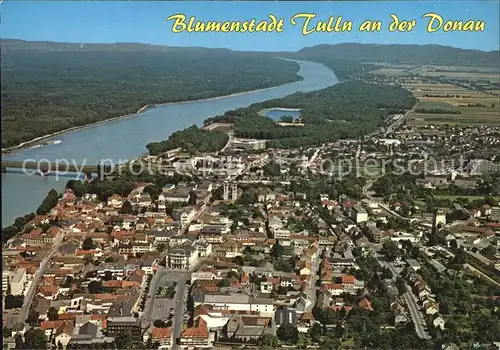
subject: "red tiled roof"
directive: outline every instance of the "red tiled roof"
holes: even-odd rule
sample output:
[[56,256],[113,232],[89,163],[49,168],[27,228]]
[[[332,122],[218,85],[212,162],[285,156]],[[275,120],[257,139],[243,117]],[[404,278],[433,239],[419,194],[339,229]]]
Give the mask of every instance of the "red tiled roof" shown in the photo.
[[58,320],[54,321],[42,321],[40,324],[40,329],[45,330],[51,329],[55,329],[57,328],[65,322],[65,320]]
[[341,278],[341,283],[344,284],[354,284],[355,280],[355,277],[350,275],[343,275]]
[[152,330],[152,339],[155,340],[162,339],[166,339],[170,338],[172,334],[171,329],[172,328],[160,328],[154,327]]
[[364,298],[358,303],[358,306],[367,310],[372,311],[374,310],[372,306],[370,301],[368,299]]
[[187,328],[182,331],[181,336],[183,338],[208,338],[209,334],[207,328],[205,327],[197,327],[195,328]]

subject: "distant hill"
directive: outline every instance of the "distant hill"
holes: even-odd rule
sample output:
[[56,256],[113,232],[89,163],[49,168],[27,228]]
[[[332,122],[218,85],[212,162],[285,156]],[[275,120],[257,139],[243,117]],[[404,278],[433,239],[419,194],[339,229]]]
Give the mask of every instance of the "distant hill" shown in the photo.
[[359,61],[400,63],[422,65],[439,65],[472,66],[489,67],[498,68],[500,64],[500,52],[497,50],[488,52],[476,50],[463,49],[445,46],[435,45],[389,45],[346,43],[331,45],[324,44],[301,49],[293,56],[305,59],[313,59],[316,57],[325,57],[354,60]]
[[96,44],[65,43],[43,42],[32,42],[5,39],[1,41],[2,55],[2,148],[10,147],[43,135],[135,112],[145,105],[208,98],[275,86],[302,79],[297,75],[299,68],[297,63],[283,60],[253,52],[239,52],[226,49],[180,48],[132,43]]

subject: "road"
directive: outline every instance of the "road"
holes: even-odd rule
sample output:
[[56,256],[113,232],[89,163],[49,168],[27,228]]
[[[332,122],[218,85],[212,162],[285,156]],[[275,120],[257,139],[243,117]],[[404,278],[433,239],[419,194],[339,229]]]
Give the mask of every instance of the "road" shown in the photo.
[[50,261],[61,245],[63,241],[64,235],[64,231],[61,230],[57,235],[55,239],[54,245],[49,253],[41,263],[31,282],[30,286],[26,295],[22,306],[19,312],[17,321],[24,324],[28,316],[30,307],[36,292],[39,284],[42,278],[45,273],[50,267]]
[[306,311],[312,311],[313,308],[316,302],[316,296],[317,288],[316,290],[317,273],[321,259],[321,254],[323,249],[324,248],[320,247],[317,252],[316,258],[312,261],[311,266],[311,275],[307,292],[307,297],[308,303],[306,306]]
[[185,310],[185,280],[184,283],[178,283],[176,287],[176,293],[174,298],[175,300],[175,306],[173,323],[172,334],[172,344],[171,349],[175,350],[183,348],[177,344],[176,340],[180,337],[183,327],[183,318]]
[[230,145],[232,142],[234,138],[234,133],[232,132],[226,132],[228,136],[228,140],[225,146],[219,151],[216,153],[221,153],[225,151]]
[[306,167],[309,168],[314,162],[318,156],[320,152],[324,149],[325,145],[319,147],[313,155],[308,161],[306,164]]
[[[412,292],[409,286],[405,283],[406,292],[403,295],[403,296],[410,311],[411,316],[414,324],[417,335],[422,339],[431,339],[430,335],[427,333],[426,329],[427,325],[424,317],[418,306],[416,298]],[[392,278],[395,282],[399,274],[399,272],[392,263],[386,262],[378,259],[381,264],[386,266],[391,272],[393,276]]]

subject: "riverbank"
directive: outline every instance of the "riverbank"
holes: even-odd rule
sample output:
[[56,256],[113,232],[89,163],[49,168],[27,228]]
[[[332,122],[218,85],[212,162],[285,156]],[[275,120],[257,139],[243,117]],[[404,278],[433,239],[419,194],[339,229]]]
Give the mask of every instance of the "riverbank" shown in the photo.
[[[44,135],[8,148],[2,148],[2,154],[8,154],[14,150],[29,147],[49,138],[74,131],[92,127],[105,123],[121,120],[137,116],[149,110],[165,106],[176,104],[183,104],[197,102],[206,102],[221,99],[233,97],[246,94],[267,91],[278,88],[289,83],[286,83],[281,85],[265,88],[247,91],[231,94],[196,100],[188,100],[176,102],[168,102],[159,104],[149,105],[149,104],[142,107],[135,113],[128,114],[116,117],[110,118],[95,122],[73,127],[52,133]],[[298,82],[304,79],[301,77],[302,78],[290,83]]]

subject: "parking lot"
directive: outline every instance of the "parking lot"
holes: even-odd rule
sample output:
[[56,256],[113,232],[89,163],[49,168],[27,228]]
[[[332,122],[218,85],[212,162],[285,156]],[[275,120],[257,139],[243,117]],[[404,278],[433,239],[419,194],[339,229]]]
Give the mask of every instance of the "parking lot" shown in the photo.
[[169,309],[174,308],[175,300],[173,299],[155,299],[153,305],[151,312],[150,319],[154,321],[155,320],[160,319],[165,321],[168,319],[169,313]]
[[152,322],[157,319],[167,320],[170,308],[175,307],[175,299],[166,299],[156,298],[156,292],[159,287],[164,287],[172,285],[175,281],[179,284],[184,284],[186,280],[191,279],[191,272],[187,271],[170,270],[165,268],[159,268],[156,273],[151,283],[148,295],[150,295],[146,303],[145,313],[142,317],[147,321]]

